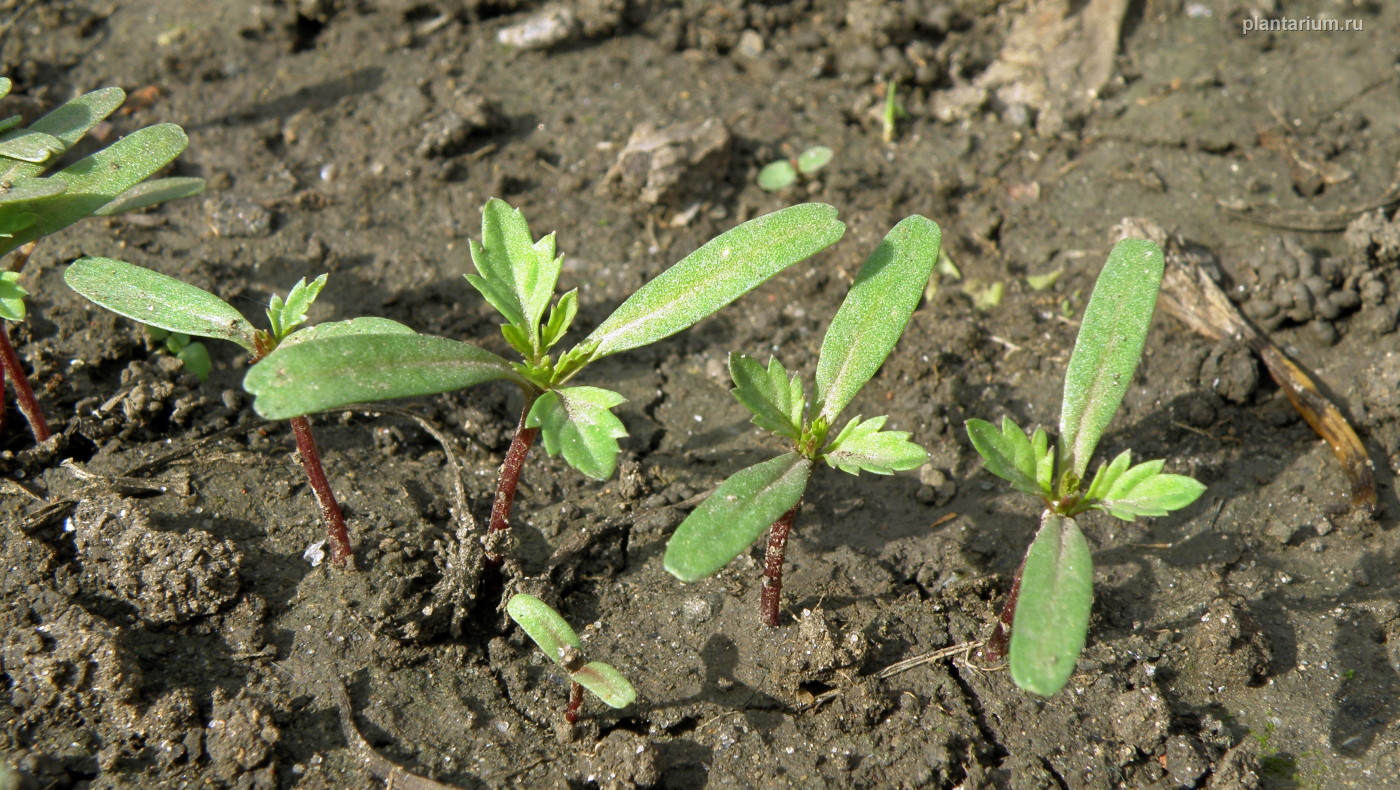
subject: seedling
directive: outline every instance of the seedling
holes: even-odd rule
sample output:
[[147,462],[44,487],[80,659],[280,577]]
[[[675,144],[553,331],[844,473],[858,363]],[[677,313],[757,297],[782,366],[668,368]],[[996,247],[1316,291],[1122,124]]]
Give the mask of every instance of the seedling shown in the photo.
[[1086,488],[1083,483],[1093,452],[1119,406],[1140,361],[1163,273],[1163,255],[1156,243],[1131,239],[1116,244],[1096,282],[1066,372],[1058,441],[1053,449],[1043,427],[1029,436],[1007,417],[999,430],[986,420],[967,420],[968,436],[990,472],[1008,481],[1015,489],[1040,498],[1045,506],[1040,526],[1014,581],[987,651],[996,660],[1006,653],[1009,629],[1010,672],[1017,686],[1044,696],[1054,695],[1068,682],[1085,641],[1092,602],[1093,571],[1089,547],[1075,517],[1088,510],[1101,510],[1128,522],[1144,516],[1162,516],[1191,504],[1204,492],[1204,485],[1189,477],[1162,473],[1164,460],[1133,464],[1128,449],[1099,468]]
[[581,650],[582,644],[575,632],[558,612],[536,597],[526,594],[515,594],[507,604],[507,613],[548,657],[563,669],[571,679],[570,694],[564,717],[568,725],[577,722],[582,705],[584,688],[591,692],[606,704],[615,709],[620,709],[632,703],[636,697],[635,689],[618,670],[604,662],[586,662]]
[[[368,335],[378,337],[393,333],[414,334],[407,326],[381,318],[359,318],[298,329],[307,319],[306,313],[327,282],[324,274],[309,284],[303,278],[294,285],[285,300],[274,293],[266,311],[271,328],[258,331],[235,307],[209,292],[176,279],[129,263],[105,258],[87,257],[75,261],[63,274],[70,287],[99,306],[162,331],[190,336],[232,341],[246,350],[255,362],[276,348],[292,346],[317,338]],[[353,566],[353,553],[345,521],[322,467],[319,451],[307,419],[299,415],[290,420],[299,455],[326,524],[332,564],[339,567]]]
[[812,146],[794,158],[778,160],[768,164],[760,170],[757,179],[758,186],[767,191],[779,191],[794,183],[800,177],[808,177],[826,166],[834,156],[832,149],[825,146]]
[[926,450],[909,441],[909,432],[881,430],[888,417],[853,418],[832,438],[829,434],[841,412],[880,368],[901,335],[918,304],[939,254],[941,231],[933,221],[912,215],[896,225],[866,260],[825,335],[818,358],[812,400],[805,399],[803,383],[774,356],[766,368],[748,355],[730,354],[730,368],[736,399],[753,413],[752,423],[793,444],[790,452],[739,471],[728,478],[683,521],[669,541],[664,558],[665,569],[686,583],[714,575],[769,530],[760,607],[761,620],[770,627],[778,624],[785,545],[814,467],[819,461],[854,475],[862,471],[884,474],[915,468],[927,462]]
[[212,372],[212,362],[206,346],[202,342],[194,341],[185,333],[170,331],[147,325],[148,336],[155,342],[162,344],[165,349],[182,361],[186,369],[196,376],[200,382],[206,382]]
[[[205,183],[199,178],[167,178],[145,181],[184,150],[188,139],[181,128],[173,124],[161,124],[139,130],[48,176],[44,176],[86,133],[125,101],[123,90],[111,86],[72,99],[23,129],[20,115],[0,119],[0,256],[14,253],[0,288],[0,391],[7,375],[36,441],[47,441],[51,432],[8,336],[8,322],[24,320],[24,290],[15,282],[36,241],[89,216],[107,216],[202,192]],[[0,77],[0,99],[9,93],[12,82]]]
[[882,138],[886,144],[893,142],[897,134],[898,121],[908,117],[908,113],[897,97],[898,89],[898,84],[896,80],[890,79],[885,81],[885,101],[881,119],[882,124]]
[[488,559],[499,567],[516,490],[527,452],[539,434],[549,455],[562,455],[566,462],[588,477],[603,481],[612,475],[625,427],[610,410],[625,400],[612,390],[568,383],[589,364],[608,355],[641,347],[681,331],[717,311],[782,270],[834,243],[845,231],[832,206],[804,204],[759,217],[718,236],[640,288],[578,345],[554,357],[550,353],[572,323],[577,311],[577,290],[562,294],[548,312],[561,266],[553,233],[535,242],[521,212],[494,198],[483,208],[482,241],[469,244],[477,274],[467,274],[467,280],[506,320],[501,333],[523,361],[513,363],[478,346],[450,339],[415,334],[336,337],[283,346],[250,370],[243,386],[256,396],[255,409],[268,419],[293,417],[354,403],[445,392],[493,380],[509,380],[520,386],[525,398],[518,426],[503,463],[486,537]]

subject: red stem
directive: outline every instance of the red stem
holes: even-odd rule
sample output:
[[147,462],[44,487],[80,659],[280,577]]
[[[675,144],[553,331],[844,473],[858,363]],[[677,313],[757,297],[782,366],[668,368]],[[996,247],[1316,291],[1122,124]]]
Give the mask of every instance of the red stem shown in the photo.
[[[488,545],[493,545],[490,539],[493,533],[504,533],[510,529],[510,518],[521,473],[528,453],[539,432],[539,428],[529,428],[525,426],[526,419],[535,400],[535,396],[527,395],[517,428],[498,475],[498,484],[487,531]],[[494,565],[502,563],[502,556],[488,550],[487,561]]]
[[572,726],[578,720],[583,701],[583,696],[584,689],[582,685],[576,682],[572,682],[570,689],[570,695],[568,705],[565,712],[565,721]]
[[993,663],[1001,662],[1008,654],[1011,631],[1018,599],[1024,565],[1024,560],[1016,572],[1006,601],[1001,611],[995,629],[981,650],[983,659]]
[[327,528],[328,540],[331,550],[331,561],[334,566],[353,569],[353,552],[344,518],[325,474],[309,421],[306,417],[295,417],[289,421],[293,430],[300,458],[322,513],[323,520]]
[[786,542],[801,504],[801,500],[770,526],[765,560],[764,577],[761,593],[760,612],[762,621],[766,626],[775,627],[779,624],[779,608],[782,584],[782,576]]
[[[0,322],[0,363],[12,384],[20,410],[28,421],[36,441],[40,443],[48,440],[51,434],[42,410],[29,384],[28,379],[8,335],[8,322]],[[0,379],[1,386],[4,379]]]

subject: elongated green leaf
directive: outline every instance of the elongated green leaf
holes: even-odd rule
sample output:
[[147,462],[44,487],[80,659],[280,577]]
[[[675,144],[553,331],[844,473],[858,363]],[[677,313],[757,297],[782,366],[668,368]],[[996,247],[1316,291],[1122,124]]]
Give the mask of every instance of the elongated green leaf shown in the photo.
[[664,557],[665,569],[684,582],[693,582],[716,573],[757,540],[769,526],[800,501],[812,470],[812,462],[794,451],[744,469],[728,478],[682,522],[668,542]]
[[846,226],[836,219],[836,208],[823,204],[811,203],[790,207],[746,222],[712,240],[641,287],[610,315],[580,346],[592,348],[592,359],[643,346],[684,330],[727,305],[787,267],[810,256],[836,242],[843,235]]
[[0,136],[0,157],[32,163],[45,163],[51,158],[61,155],[65,149],[61,140],[53,136],[29,129],[14,129]]
[[84,257],[74,262],[64,273],[65,282],[77,292],[100,306],[136,321],[170,331],[195,336],[227,340],[238,344],[250,352],[254,350],[254,328],[234,307],[209,292],[163,274],[119,260],[95,257]]
[[1046,511],[1043,515],[1041,527],[1030,547],[1024,564],[1010,641],[1010,672],[1015,683],[1021,688],[1043,696],[1050,696],[1062,689],[1073,673],[1078,656],[1084,646],[1092,604],[1093,570],[1089,547],[1075,520]]
[[577,313],[578,307],[577,288],[562,295],[550,311],[541,338],[542,350],[547,350],[556,344],[562,337],[571,325]]
[[535,643],[543,653],[557,664],[560,660],[560,651],[566,646],[578,648],[582,645],[575,632],[559,613],[534,595],[515,594],[507,603],[507,613]]
[[1162,466],[1161,460],[1142,464],[1127,471],[1120,477],[1097,506],[1121,520],[1132,521],[1139,517],[1161,516],[1189,505],[1198,499],[1205,490],[1205,486],[1192,478],[1180,475],[1157,473]]
[[98,216],[108,216],[138,210],[172,200],[196,195],[202,193],[206,186],[204,179],[195,177],[166,177],[143,182],[131,187],[123,192],[117,197],[94,212]]
[[267,419],[285,419],[351,404],[446,392],[501,378],[524,383],[506,360],[486,350],[454,340],[424,335],[394,333],[341,335],[282,345],[248,371],[242,386],[255,397],[254,409]]
[[[62,194],[67,188],[66,183],[50,178],[25,178],[14,181],[7,187],[0,181],[0,208],[15,204],[24,203]],[[20,206],[13,210],[28,211],[28,206]]]
[[[1089,500],[1102,500],[1131,465],[1131,451],[1125,450],[1113,459],[1111,463],[1101,465],[1085,494],[1085,498]],[[1159,470],[1163,462],[1157,462]],[[1142,464],[1139,468],[1148,466],[1150,464]]]
[[35,213],[13,210],[4,210],[0,206],[0,236],[11,237],[16,233],[33,224],[38,218]]
[[0,119],[0,132],[7,132],[21,125],[23,121],[22,115],[16,114]]
[[553,296],[563,258],[555,256],[555,239],[552,233],[535,242],[521,212],[500,199],[492,198],[482,210],[482,242],[470,241],[470,254],[479,274],[465,277],[528,341],[524,353],[544,350],[540,340],[540,321]]
[[631,704],[636,698],[636,690],[620,672],[610,665],[600,662],[590,662],[577,672],[570,676],[572,680],[583,686],[612,708],[619,709]]
[[26,314],[24,298],[28,293],[25,289],[18,285],[19,273],[10,271],[0,272],[0,320],[9,321],[22,321]]
[[1036,464],[1035,479],[1043,496],[1047,497],[1051,496],[1053,489],[1053,478],[1055,467],[1055,453],[1050,449],[1047,435],[1042,427],[1037,427],[1032,437],[1032,454],[1037,459]]
[[48,177],[64,184],[66,190],[61,194],[27,203],[25,209],[39,214],[38,221],[11,239],[0,240],[0,256],[27,242],[56,232],[81,219],[92,215],[131,187],[158,171],[176,157],[186,147],[187,137],[181,128],[172,123],[143,128]]
[[825,335],[816,369],[815,401],[819,410],[818,417],[832,426],[841,411],[876,373],[894,347],[918,304],[939,255],[941,232],[937,223],[916,215],[905,218],[892,229],[866,260]]
[[[109,87],[87,93],[70,100],[37,120],[27,128],[31,131],[51,135],[59,140],[64,150],[71,148],[94,126],[105,118],[125,101],[125,93],[120,88]],[[36,176],[44,172],[49,162],[32,163],[16,162],[5,171],[0,181],[12,181],[22,178]]]
[[966,420],[966,429],[973,446],[982,457],[988,471],[1008,481],[1016,490],[1033,495],[1044,497],[1049,495],[1049,488],[1042,488],[1040,480],[1044,472],[1040,463],[1046,454],[1048,440],[1042,431],[1038,432],[1035,445],[1009,417],[1004,417],[1000,431],[991,423],[978,419]]
[[298,343],[323,338],[350,335],[375,334],[394,334],[415,335],[416,331],[405,325],[389,319],[377,317],[361,317],[342,321],[326,322],[297,330],[285,338],[278,348]]
[[617,439],[627,435],[625,427],[610,410],[627,399],[614,391],[593,387],[571,387],[546,392],[537,398],[526,418],[526,427],[539,429],[546,450],[552,457],[562,453],[566,462],[585,475],[598,480],[608,479],[614,471],[619,450]]
[[1066,372],[1059,438],[1059,453],[1064,472],[1082,480],[1098,442],[1118,408],[1138,366],[1155,307],[1164,266],[1163,251],[1153,242],[1126,238],[1116,244],[1098,278],[1081,323],[1076,343]]
[[729,360],[730,375],[736,386],[730,393],[753,414],[752,421],[756,426],[796,441],[801,435],[803,411],[805,406],[802,384],[797,376],[789,376],[785,368],[775,355],[766,369],[755,360],[741,353],[731,353]]
[[824,452],[822,457],[828,465],[853,475],[863,471],[886,475],[915,468],[928,462],[928,451],[909,440],[910,432],[880,430],[887,421],[887,416],[880,416],[863,421],[860,416],[853,418]]

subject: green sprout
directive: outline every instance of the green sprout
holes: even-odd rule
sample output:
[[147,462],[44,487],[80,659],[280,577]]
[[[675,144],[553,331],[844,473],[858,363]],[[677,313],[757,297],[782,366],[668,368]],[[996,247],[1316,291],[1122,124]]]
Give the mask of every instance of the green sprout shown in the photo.
[[855,416],[831,436],[841,412],[880,368],[899,339],[920,300],[939,255],[941,232],[936,223],[916,215],[899,222],[867,258],[825,335],[817,362],[813,397],[808,401],[800,378],[790,374],[775,356],[766,367],[744,354],[731,354],[730,367],[736,399],[753,413],[752,423],[793,444],[792,451],[732,474],[683,521],[669,541],[664,558],[665,569],[686,583],[714,575],[769,530],[760,608],[761,619],[767,626],[778,626],[785,544],[815,465],[820,462],[854,475],[862,471],[886,475],[920,466],[928,460],[927,451],[910,441],[908,432],[882,430],[888,418]]
[[1053,448],[1043,427],[1029,436],[1010,419],[1004,418],[1000,429],[984,420],[967,420],[966,431],[989,471],[1006,480],[1017,490],[1040,498],[1045,506],[1040,527],[1017,574],[987,651],[995,660],[1006,654],[1009,628],[1010,675],[1019,687],[1049,697],[1067,684],[1086,639],[1092,600],[1093,571],[1090,548],[1074,517],[1089,510],[1100,510],[1128,522],[1144,516],[1161,516],[1190,505],[1206,488],[1191,477],[1162,473],[1164,460],[1133,464],[1129,450],[1100,466],[1086,488],[1083,484],[1093,452],[1117,410],[1139,364],[1163,274],[1163,253],[1153,242],[1130,239],[1116,244],[1096,282],[1066,372],[1058,440]]
[[550,353],[574,321],[578,309],[576,289],[553,299],[563,257],[556,255],[554,234],[534,240],[521,212],[494,198],[483,209],[482,240],[469,245],[478,274],[467,274],[467,280],[506,320],[501,333],[523,360],[514,363],[475,345],[446,338],[414,334],[325,338],[280,348],[249,370],[243,386],[256,397],[254,408],[266,418],[287,418],[360,402],[442,393],[494,380],[507,380],[519,386],[525,398],[519,422],[501,469],[486,537],[488,561],[499,568],[519,477],[529,449],[538,435],[550,455],[559,456],[585,476],[603,481],[613,474],[625,428],[611,410],[626,399],[613,390],[570,383],[586,366],[606,356],[644,346],[689,328],[791,265],[833,244],[845,231],[833,207],[813,203],[794,206],[749,221],[718,236],[641,287],[576,346],[555,356]]
[[[0,119],[0,256],[14,254],[0,282],[0,391],[7,376],[36,441],[45,442],[52,433],[10,341],[7,322],[24,320],[24,292],[16,281],[38,240],[61,230],[86,217],[112,215],[199,193],[205,187],[202,179],[177,177],[145,180],[177,157],[187,146],[187,136],[177,124],[161,124],[137,130],[110,145],[47,176],[44,175],[94,127],[122,104],[126,95],[120,88],[109,87],[75,97],[24,128],[19,114]],[[9,94],[12,82],[0,76],[0,99]]]
[[632,703],[636,697],[635,689],[618,670],[604,662],[586,662],[581,651],[582,644],[576,633],[558,612],[538,598],[527,594],[515,594],[507,603],[507,613],[545,654],[568,674],[571,680],[570,695],[564,718],[571,725],[577,721],[582,705],[584,688],[591,692],[606,704],[615,709],[620,709]]
[[800,176],[805,177],[810,176],[827,165],[834,156],[833,150],[825,146],[814,146],[807,149],[795,158],[778,160],[768,164],[761,169],[757,177],[758,186],[766,191],[778,191],[792,185]]
[[148,336],[155,342],[163,345],[166,350],[181,360],[187,370],[197,377],[201,383],[206,382],[212,372],[212,361],[206,346],[201,342],[193,341],[188,334],[180,332],[172,332],[156,327],[147,325]]
[[898,121],[908,117],[908,113],[897,97],[898,91],[898,84],[896,80],[890,79],[885,81],[885,102],[882,114],[882,138],[885,143],[892,143],[896,137]]
[[[300,278],[284,299],[274,293],[266,311],[270,330],[258,330],[230,304],[211,293],[168,276],[123,261],[86,256],[72,263],[63,275],[68,285],[95,304],[164,332],[185,337],[184,346],[177,341],[174,346],[188,365],[189,336],[232,341],[247,351],[255,362],[277,348],[289,347],[318,338],[369,335],[413,334],[407,326],[382,318],[359,318],[298,329],[307,319],[307,312],[323,288],[328,276],[324,274],[309,283]],[[326,524],[332,564],[338,567],[353,567],[353,552],[344,518],[327,479],[309,421],[301,415],[290,419],[299,455]],[[209,362],[205,351],[202,361]]]

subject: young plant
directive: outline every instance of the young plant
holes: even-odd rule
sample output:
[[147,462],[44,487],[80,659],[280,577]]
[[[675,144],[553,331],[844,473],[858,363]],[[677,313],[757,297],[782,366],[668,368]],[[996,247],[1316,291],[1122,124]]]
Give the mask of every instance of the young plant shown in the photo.
[[527,594],[516,594],[507,602],[507,613],[525,632],[543,653],[563,669],[571,679],[570,694],[564,717],[566,722],[572,725],[577,721],[582,705],[584,688],[591,692],[606,704],[615,709],[620,709],[632,703],[636,697],[635,689],[618,670],[604,662],[586,662],[581,650],[581,642],[575,632],[558,612],[538,598]]
[[445,338],[413,334],[325,338],[280,348],[250,370],[243,386],[256,396],[255,409],[268,419],[293,417],[353,403],[446,392],[493,380],[513,381],[524,393],[524,407],[501,469],[486,538],[488,559],[499,566],[519,477],[529,449],[539,434],[549,455],[557,455],[586,476],[602,481],[612,475],[625,427],[610,410],[625,400],[613,390],[569,384],[587,365],[606,356],[644,346],[684,330],[723,307],[787,267],[833,244],[845,231],[832,206],[802,204],[751,220],[718,236],[641,287],[579,344],[557,356],[550,354],[577,315],[577,290],[565,293],[550,307],[563,259],[556,255],[553,233],[535,242],[521,212],[494,198],[483,208],[482,241],[469,244],[477,272],[466,279],[506,320],[501,333],[523,359],[514,363],[474,345]]
[[[308,285],[303,278],[294,285],[285,300],[274,293],[265,312],[271,328],[259,331],[229,303],[206,291],[176,279],[129,263],[105,258],[87,257],[75,261],[63,274],[68,286],[99,306],[165,332],[199,337],[232,341],[247,351],[255,362],[276,348],[292,346],[318,338],[369,335],[377,337],[394,333],[413,334],[407,326],[381,318],[359,318],[298,329],[307,319],[306,313],[323,288],[328,276],[323,274]],[[298,453],[326,524],[333,566],[353,568],[353,553],[345,522],[322,467],[319,451],[307,419],[300,416],[290,419]]]
[[767,191],[780,191],[793,183],[800,177],[808,177],[826,166],[834,156],[832,149],[825,146],[814,146],[805,150],[795,158],[778,160],[770,163],[761,169],[757,177],[758,186]]
[[[8,322],[24,320],[24,292],[17,284],[18,274],[26,263],[36,241],[89,216],[104,216],[138,209],[203,191],[204,181],[197,178],[167,178],[145,181],[184,151],[188,139],[181,128],[171,123],[143,128],[50,175],[44,176],[86,133],[125,101],[123,90],[111,86],[72,99],[24,128],[19,114],[0,119],[0,257],[14,253],[0,286],[0,392],[7,376],[36,441],[44,442],[51,433],[8,336]],[[0,99],[9,93],[12,82],[0,77]]]
[[1164,267],[1162,250],[1150,241],[1127,239],[1116,244],[1094,286],[1066,372],[1058,440],[1053,448],[1043,427],[1029,436],[1007,417],[999,429],[984,420],[971,419],[965,424],[972,443],[990,472],[1008,481],[1017,490],[1038,497],[1045,506],[1039,529],[1016,576],[987,651],[996,659],[1006,654],[1009,629],[1010,672],[1017,686],[1047,697],[1059,691],[1069,680],[1085,641],[1092,602],[1093,572],[1089,546],[1075,517],[1089,510],[1101,510],[1123,520],[1165,515],[1193,503],[1204,491],[1204,485],[1189,477],[1162,473],[1163,460],[1133,464],[1128,450],[1101,466],[1086,486],[1085,477],[1095,448],[1119,406],[1139,363],[1156,302]]
[[814,466],[820,462],[854,475],[862,471],[884,474],[915,468],[927,462],[927,451],[910,441],[908,432],[882,430],[887,417],[853,417],[833,436],[829,435],[842,411],[879,369],[902,334],[921,297],[939,254],[942,233],[934,221],[912,215],[895,226],[866,260],[825,335],[818,358],[812,399],[806,399],[802,382],[774,356],[766,367],[741,353],[729,356],[734,397],[753,413],[752,423],[791,443],[791,452],[734,473],[685,519],[668,542],[664,558],[665,569],[686,583],[715,574],[769,530],[760,608],[761,621],[772,627],[778,624],[785,546]]

